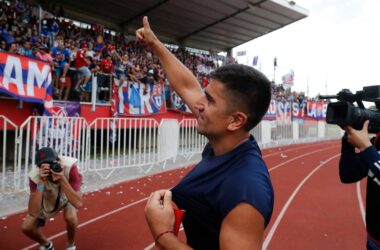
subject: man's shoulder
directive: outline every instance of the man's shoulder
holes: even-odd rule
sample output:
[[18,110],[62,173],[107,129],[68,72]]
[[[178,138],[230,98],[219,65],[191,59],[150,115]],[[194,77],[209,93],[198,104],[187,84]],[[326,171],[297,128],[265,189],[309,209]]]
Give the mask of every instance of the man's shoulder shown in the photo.
[[34,183],[37,184],[39,180],[39,169],[35,166],[34,166],[29,173],[29,180]]

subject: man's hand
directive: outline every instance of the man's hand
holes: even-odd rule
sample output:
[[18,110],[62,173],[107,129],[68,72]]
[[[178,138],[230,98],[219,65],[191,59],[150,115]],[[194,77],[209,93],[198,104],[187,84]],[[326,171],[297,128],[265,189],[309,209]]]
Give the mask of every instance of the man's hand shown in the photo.
[[64,175],[64,170],[65,166],[62,166],[62,168],[61,172],[55,172],[51,170],[50,171],[53,182],[60,182],[66,178]]
[[143,25],[144,27],[137,30],[136,33],[136,37],[141,45],[146,49],[152,50],[151,49],[151,45],[155,42],[159,40],[157,38],[151,29],[150,26],[147,16],[144,16],[143,21]]
[[173,230],[174,223],[175,219],[174,214],[172,203],[172,195],[171,191],[167,190],[158,190],[160,191],[153,192],[147,202],[145,209],[145,216],[151,232],[154,238],[159,234],[168,230]]
[[50,174],[50,165],[45,163],[43,163],[39,168],[39,176],[42,181],[46,181],[48,177]]
[[345,130],[347,134],[348,142],[352,145],[356,147],[361,151],[362,151],[371,146],[372,145],[369,138],[368,131],[368,126],[369,122],[368,120],[364,122],[362,130],[357,130],[348,125],[345,129]]

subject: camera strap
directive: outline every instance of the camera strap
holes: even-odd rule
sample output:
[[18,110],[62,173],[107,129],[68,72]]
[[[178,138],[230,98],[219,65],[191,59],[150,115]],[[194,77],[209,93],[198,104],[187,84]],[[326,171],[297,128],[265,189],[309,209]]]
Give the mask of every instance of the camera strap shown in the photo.
[[54,208],[50,211],[47,211],[45,208],[44,203],[44,199],[42,199],[42,209],[47,213],[51,213],[55,212],[58,208],[60,203],[61,190],[61,186],[59,186],[58,189],[57,197],[56,199]]

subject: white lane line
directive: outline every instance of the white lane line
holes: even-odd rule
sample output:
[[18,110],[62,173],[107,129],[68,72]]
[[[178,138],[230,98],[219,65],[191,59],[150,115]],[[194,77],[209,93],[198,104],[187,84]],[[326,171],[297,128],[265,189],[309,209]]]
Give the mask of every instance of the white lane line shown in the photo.
[[274,234],[282,219],[291,203],[299,191],[305,183],[313,174],[330,161],[341,155],[339,154],[338,154],[331,157],[322,163],[320,164],[303,179],[293,192],[285,204],[277,217],[268,234],[263,244],[263,249],[266,250]]
[[336,147],[338,146],[330,146],[332,147],[328,147],[324,148],[314,151],[300,155],[294,158],[292,158],[287,161],[281,163],[269,169],[269,173],[270,172],[290,162],[296,160],[305,156],[307,156],[313,154]]
[[[105,217],[107,217],[115,213],[140,203],[147,200],[148,198],[149,197],[142,199],[124,206],[117,209],[111,211],[82,223],[77,227],[80,228],[91,223],[92,223]],[[306,153],[308,154],[305,154],[289,160],[280,164],[269,170],[270,171],[283,165],[291,161],[307,155],[312,154],[310,153]],[[47,238],[50,240],[57,238],[66,234],[66,230],[61,232]],[[30,249],[38,246],[40,244],[36,243],[35,244],[28,246],[22,249],[25,250]],[[312,152],[313,153],[328,149],[334,147],[333,145],[332,147],[328,147],[321,150],[316,151]],[[293,149],[295,150],[299,149],[298,147],[297,149]]]
[[[79,225],[78,228],[80,228],[96,221],[109,216],[120,211],[130,207],[138,204],[142,202],[147,200],[150,197],[146,197],[146,198],[139,200],[124,206],[106,213],[104,214],[89,220]],[[56,234],[48,238],[51,240],[66,234],[66,231],[62,231],[62,232]],[[30,249],[39,246],[38,242],[34,244],[29,246],[25,248],[23,248],[23,250]]]
[[[276,155],[287,152],[303,149],[317,146],[315,145],[305,145],[303,146],[296,147],[289,149],[285,150],[271,153],[264,155],[263,158],[269,157],[275,155]],[[323,143],[323,144],[327,144],[327,145],[331,143]],[[320,145],[322,146],[324,145]]]
[[365,216],[365,210],[362,197],[361,192],[360,182],[357,182],[356,184],[356,188],[358,200],[360,210],[362,219],[365,227],[366,227]]
[[152,243],[143,249],[145,250],[149,250],[154,248],[155,246],[155,242]]

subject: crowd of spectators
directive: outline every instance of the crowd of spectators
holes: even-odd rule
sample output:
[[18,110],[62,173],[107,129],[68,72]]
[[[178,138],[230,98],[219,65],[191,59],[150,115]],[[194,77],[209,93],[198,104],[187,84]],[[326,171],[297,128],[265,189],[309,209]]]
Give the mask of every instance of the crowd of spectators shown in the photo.
[[[122,82],[138,82],[144,84],[144,95],[149,91],[149,84],[166,84],[167,80],[160,64],[154,55],[141,49],[135,39],[120,33],[113,33],[99,25],[92,25],[82,29],[72,21],[61,17],[64,12],[61,7],[54,15],[46,11],[40,21],[37,17],[37,9],[19,0],[9,5],[2,0],[0,9],[2,14],[0,18],[1,45],[0,50],[39,59],[49,62],[52,66],[54,93],[54,99],[69,100],[90,101],[92,89],[92,72],[97,76],[97,102],[106,102],[110,100],[112,77],[116,77]],[[203,86],[208,85],[208,75],[216,66],[214,58],[206,54],[200,54],[196,55],[183,48],[171,49],[175,54],[194,74]]]
[[311,99],[306,97],[304,92],[299,92],[293,91],[292,92],[290,88],[284,88],[282,84],[276,84],[272,82],[272,99],[279,101],[285,102],[286,101],[296,101],[300,103],[302,103],[305,101],[310,101]]
[[[96,75],[97,83],[96,99],[98,103],[108,103],[111,97],[112,81],[113,77],[119,78],[121,87],[125,82],[138,82],[143,84],[144,88],[143,95],[149,91],[149,84],[160,84],[164,87],[169,86],[165,74],[157,58],[149,52],[142,49],[133,37],[120,33],[112,32],[97,24],[89,25],[85,28],[77,26],[74,21],[64,18],[64,10],[58,7],[43,13],[42,18],[38,18],[38,8],[28,5],[22,0],[18,0],[10,4],[8,1],[0,1],[0,50],[46,61],[52,65],[54,100],[70,100],[87,102],[91,100],[92,88],[92,75]],[[217,67],[218,56],[207,53],[195,53],[180,47],[171,49],[178,59],[186,65],[197,78],[202,87],[206,87],[209,82],[209,73]],[[305,99],[304,93],[296,93],[284,88],[280,85],[273,84],[273,99],[284,101],[296,100],[301,101]]]

